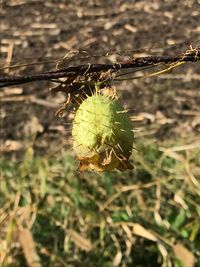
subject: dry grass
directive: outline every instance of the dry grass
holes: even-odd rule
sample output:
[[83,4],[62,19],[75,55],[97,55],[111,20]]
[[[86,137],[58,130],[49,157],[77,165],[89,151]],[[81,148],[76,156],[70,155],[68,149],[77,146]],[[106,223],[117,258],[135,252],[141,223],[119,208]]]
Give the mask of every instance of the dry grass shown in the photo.
[[175,266],[194,267],[198,260],[199,232],[200,226],[199,222],[200,168],[200,147],[198,141],[186,144],[181,142],[156,145],[153,141],[143,139],[137,145],[137,151],[134,156],[136,170],[123,173],[115,172],[101,174],[87,173],[80,174],[76,172],[76,164],[72,155],[63,150],[58,155],[43,157],[35,154],[31,146],[27,150],[22,161],[10,161],[5,157],[1,157],[1,221],[1,252],[0,257],[2,266],[81,266],[123,266]]

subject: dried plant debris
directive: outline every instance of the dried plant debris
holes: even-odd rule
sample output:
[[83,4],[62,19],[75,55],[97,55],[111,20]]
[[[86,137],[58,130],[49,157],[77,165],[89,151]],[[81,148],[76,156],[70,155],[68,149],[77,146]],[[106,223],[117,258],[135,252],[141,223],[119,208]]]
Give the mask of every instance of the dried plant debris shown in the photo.
[[133,167],[128,160],[132,152],[133,142],[133,138],[132,124],[127,112],[116,98],[101,94],[96,92],[96,93],[86,99],[79,107],[76,113],[73,123],[72,135],[73,137],[73,147],[78,159],[80,163],[79,168],[80,171],[89,170],[93,170],[97,172],[100,172],[116,168],[120,170],[132,169]]

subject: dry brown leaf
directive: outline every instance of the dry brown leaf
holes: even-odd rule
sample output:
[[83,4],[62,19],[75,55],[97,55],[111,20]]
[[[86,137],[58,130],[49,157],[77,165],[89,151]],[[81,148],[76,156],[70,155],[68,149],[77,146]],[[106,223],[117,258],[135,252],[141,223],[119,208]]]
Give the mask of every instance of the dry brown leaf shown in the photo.
[[23,146],[22,142],[17,141],[13,140],[7,140],[3,143],[0,143],[0,152],[4,152],[17,151],[23,148]]
[[176,192],[174,196],[174,201],[183,207],[183,209],[187,210],[188,208],[188,206],[181,195],[181,192]]
[[23,251],[25,257],[28,265],[30,267],[41,267],[40,260],[40,259],[36,251],[34,242],[31,231],[29,229],[21,228],[19,231],[19,240],[21,244]]
[[120,266],[119,265],[121,262],[122,258],[122,254],[119,242],[117,238],[114,234],[111,234],[111,237],[114,242],[115,246],[117,250],[116,254],[113,260],[113,263],[112,263],[114,267]]
[[6,96],[15,95],[19,95],[23,93],[23,89],[20,87],[13,87],[11,88],[4,88],[0,93],[0,98],[2,98]]
[[168,118],[163,114],[165,113],[162,113],[162,112],[158,110],[155,115],[155,119],[156,123],[157,123],[161,125],[168,124],[169,122],[169,124],[174,122],[174,119]]
[[92,246],[91,241],[82,236],[77,232],[71,229],[69,231],[68,229],[68,234],[70,238],[76,245],[78,247],[83,250],[87,251],[87,252],[91,250],[92,250]]
[[185,247],[182,244],[178,243],[175,246],[174,244],[173,250],[176,257],[180,260],[181,260],[183,264],[187,267],[194,267],[196,260],[194,255]]
[[121,250],[118,250],[113,260],[113,266],[115,267],[119,266],[119,265],[121,262],[122,258],[122,254]]
[[134,26],[129,24],[125,24],[124,28],[133,33],[136,33],[138,31],[137,27]]
[[133,226],[133,232],[134,234],[145,238],[149,240],[157,242],[158,241],[159,241],[156,236],[151,233],[150,231],[145,229],[142,225],[135,223]]

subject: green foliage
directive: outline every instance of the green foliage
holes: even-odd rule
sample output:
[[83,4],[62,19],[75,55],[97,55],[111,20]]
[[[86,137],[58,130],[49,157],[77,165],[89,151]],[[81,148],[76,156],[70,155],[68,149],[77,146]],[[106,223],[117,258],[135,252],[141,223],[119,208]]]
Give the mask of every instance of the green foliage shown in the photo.
[[[182,243],[197,259],[198,255],[200,227],[199,220],[200,208],[198,202],[198,188],[188,178],[192,174],[198,182],[200,172],[199,155],[199,147],[185,153],[183,151],[170,153],[169,147],[166,153],[158,144],[144,140],[136,145],[137,150],[134,154],[135,170],[127,171],[123,173],[116,171],[99,174],[77,172],[76,162],[71,154],[61,151],[58,155],[42,157],[34,153],[33,149],[29,148],[24,155],[24,159],[20,162],[14,161],[2,156],[0,164],[1,174],[0,184],[1,230],[1,252],[4,257],[3,267],[10,267],[27,266],[23,247],[16,237],[20,227],[29,228],[32,234],[37,253],[43,266],[95,266],[113,266],[113,262],[119,260],[119,265],[130,266],[161,266],[168,261],[172,261],[172,266],[180,267],[184,266],[184,259],[180,259],[173,253],[173,246],[177,243]],[[160,243],[163,247],[161,250]]]

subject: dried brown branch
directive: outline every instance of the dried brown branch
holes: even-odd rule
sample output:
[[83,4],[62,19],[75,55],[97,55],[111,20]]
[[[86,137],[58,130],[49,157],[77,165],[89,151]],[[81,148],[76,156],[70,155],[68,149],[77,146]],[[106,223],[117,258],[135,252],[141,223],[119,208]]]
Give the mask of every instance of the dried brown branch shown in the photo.
[[54,80],[61,78],[68,78],[80,76],[84,76],[86,73],[89,74],[99,73],[108,71],[115,72],[124,69],[145,67],[146,66],[156,66],[159,64],[171,64],[179,62],[195,62],[200,60],[200,48],[191,48],[182,54],[173,56],[157,56],[139,57],[133,58],[128,61],[120,63],[110,64],[90,64],[74,66],[37,74],[24,75],[12,76],[0,76],[0,87],[4,87],[37,81],[45,80],[50,81]]

